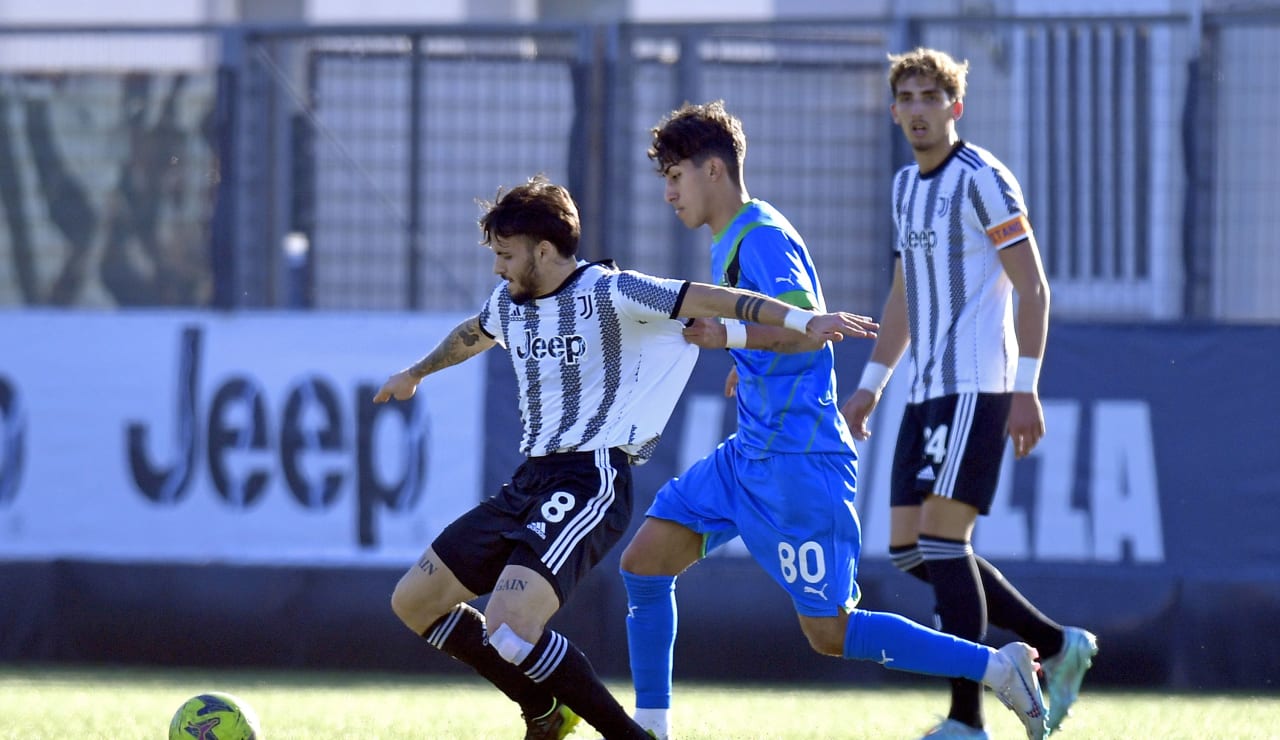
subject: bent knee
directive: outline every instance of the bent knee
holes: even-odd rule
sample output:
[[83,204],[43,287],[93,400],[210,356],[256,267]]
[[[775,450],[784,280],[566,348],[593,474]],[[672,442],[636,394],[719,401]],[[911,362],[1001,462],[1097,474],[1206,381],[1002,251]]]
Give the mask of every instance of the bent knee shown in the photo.
[[847,624],[847,618],[837,617],[826,617],[818,618],[801,616],[802,629],[812,649],[820,654],[832,657],[843,657],[845,644],[845,632]]
[[[421,620],[419,614],[420,610],[416,608],[418,601],[409,593],[409,589],[405,588],[403,582],[396,587],[391,596],[390,603],[392,611],[402,623],[418,633],[417,625]],[[424,631],[428,625],[422,625]]]
[[676,576],[695,563],[702,555],[703,539],[701,535],[673,522],[648,518],[625,548],[620,559],[620,570],[639,576]]
[[392,593],[390,601],[391,610],[404,625],[417,634],[422,634],[441,617],[457,604],[456,603],[438,604],[432,594],[423,590],[419,585],[411,585],[406,579],[402,579]]
[[813,650],[822,655],[833,657],[843,657],[844,645],[843,639],[834,639],[829,636],[824,635],[822,636],[809,636],[809,643]]
[[633,540],[623,552],[620,558],[619,565],[621,571],[635,575],[643,576],[669,575],[660,572],[660,564],[657,558],[653,557]]

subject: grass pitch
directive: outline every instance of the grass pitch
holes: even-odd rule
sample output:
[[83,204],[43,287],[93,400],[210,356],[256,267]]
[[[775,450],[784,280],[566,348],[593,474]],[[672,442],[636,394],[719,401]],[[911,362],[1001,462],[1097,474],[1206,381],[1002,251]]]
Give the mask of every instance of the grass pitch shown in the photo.
[[[156,740],[165,737],[170,716],[190,695],[213,690],[232,692],[253,706],[260,715],[264,740],[391,740],[519,738],[524,734],[517,708],[481,680],[360,673],[180,670],[127,668],[0,667],[0,738],[22,740],[85,738]],[[945,709],[948,695],[944,681],[937,686],[921,689],[813,686],[735,686],[686,683],[678,686],[673,719],[680,740],[747,738],[778,740],[917,739]],[[1280,695],[1158,693],[1089,689],[1088,685],[1072,717],[1064,725],[1060,737],[1084,740],[1141,738],[1249,740],[1280,737]],[[995,739],[1024,737],[1020,723],[988,693],[988,730]],[[611,683],[614,692],[628,708],[632,703],[628,684]],[[592,740],[598,734],[582,724],[569,740]]]

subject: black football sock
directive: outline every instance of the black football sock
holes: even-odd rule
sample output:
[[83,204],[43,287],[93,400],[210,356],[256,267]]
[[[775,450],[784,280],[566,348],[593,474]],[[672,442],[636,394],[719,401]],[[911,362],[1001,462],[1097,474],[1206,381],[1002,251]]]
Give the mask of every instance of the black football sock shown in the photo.
[[[921,535],[919,545],[933,588],[942,631],[979,643],[985,635],[987,622],[985,601],[980,574],[969,543]],[[976,728],[984,728],[983,700],[983,687],[980,683],[964,679],[951,679],[952,696],[949,717]]]
[[1053,656],[1062,649],[1064,637],[1062,626],[1047,617],[1025,598],[1003,575],[997,568],[980,556],[975,556],[977,566],[982,576],[982,584],[991,623],[1011,631],[1038,650],[1041,660]]
[[548,688],[554,695],[602,734],[606,740],[650,739],[649,735],[634,721],[612,695],[595,672],[586,656],[561,635],[547,629],[518,668],[533,681]]
[[[1047,617],[1025,598],[1003,575],[995,566],[976,553],[974,558],[979,571],[990,623],[1014,633],[1022,640],[1037,648],[1041,659],[1053,656],[1061,650],[1064,638],[1062,626]],[[926,583],[930,582],[927,568],[916,544],[889,548],[890,559],[896,567]]]
[[540,717],[554,707],[555,699],[549,689],[534,682],[515,666],[505,660],[487,644],[485,618],[480,612],[467,604],[460,604],[430,626],[423,636],[430,644],[456,659],[468,665],[519,705],[523,714],[529,717]]
[[917,544],[900,546],[891,546],[889,550],[890,558],[895,567],[925,583],[930,583],[928,572],[924,559]]

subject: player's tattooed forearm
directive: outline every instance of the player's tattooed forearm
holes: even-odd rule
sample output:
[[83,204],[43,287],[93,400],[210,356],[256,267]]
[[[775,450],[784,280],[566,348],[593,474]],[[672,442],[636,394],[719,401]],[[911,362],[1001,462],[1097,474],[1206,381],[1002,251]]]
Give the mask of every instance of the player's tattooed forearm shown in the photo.
[[759,323],[760,312],[764,304],[764,299],[753,296],[742,296],[737,299],[735,307],[735,316],[739,319],[754,323]]
[[441,366],[436,356],[436,351],[423,358],[410,367],[410,373],[419,377],[423,377],[441,368]]
[[428,575],[434,574],[437,568],[436,564],[426,555],[423,555],[421,559],[418,562],[418,568]]
[[458,363],[475,354],[474,347],[481,342],[481,335],[476,322],[472,321],[459,326],[442,340],[437,347],[410,368],[412,374],[422,377]]
[[522,591],[526,590],[528,584],[525,580],[513,578],[511,579],[500,580],[495,584],[494,592],[503,591]]

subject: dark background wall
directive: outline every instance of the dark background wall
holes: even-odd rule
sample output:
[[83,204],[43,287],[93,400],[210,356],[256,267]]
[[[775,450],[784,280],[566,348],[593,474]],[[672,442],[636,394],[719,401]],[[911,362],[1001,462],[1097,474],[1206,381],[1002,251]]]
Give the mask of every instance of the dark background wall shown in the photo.
[[[1262,637],[1280,617],[1279,541],[1273,535],[1280,520],[1280,462],[1273,452],[1280,406],[1267,369],[1280,354],[1280,329],[1272,327],[1054,326],[1041,389],[1048,405],[1070,399],[1087,408],[1103,399],[1140,401],[1149,411],[1149,430],[1132,429],[1132,438],[1152,434],[1162,558],[1137,555],[1146,546],[1123,548],[1118,559],[1099,546],[1091,557],[1068,560],[1033,556],[993,559],[1045,612],[1064,623],[1084,625],[1098,633],[1103,647],[1089,680],[1101,684],[1170,688],[1274,690],[1280,643]],[[400,626],[387,603],[402,569],[139,564],[58,561],[0,563],[0,660],[384,669],[449,673],[464,670]],[[800,633],[791,606],[751,559],[739,557],[711,557],[679,578],[681,616],[676,675],[685,679],[899,681],[910,677],[812,654]],[[604,675],[626,676],[625,601],[614,552],[586,581],[553,623],[583,648]],[[691,396],[718,394],[727,365],[724,353],[704,353],[685,399],[671,423],[658,458],[637,469],[637,520],[658,486],[675,472]],[[928,588],[891,568],[882,551],[867,549],[860,570],[864,608],[897,611],[927,623],[933,610]],[[516,464],[512,378],[500,355],[491,357],[485,488],[500,485]],[[1084,452],[1072,475],[1073,507],[1086,516],[1102,515],[1101,502],[1131,495],[1097,488],[1109,484],[1089,468],[1106,452],[1091,444],[1098,431],[1081,424],[1073,447]],[[840,348],[841,387],[852,388],[868,346]],[[1029,510],[1042,491],[1024,481],[1035,460],[1019,464],[1014,499]],[[862,474],[874,496],[875,478],[864,452]],[[1011,636],[993,628],[989,640],[1001,644]],[[887,413],[876,436],[893,438],[882,426],[897,420]],[[865,528],[884,524],[872,509]]]

